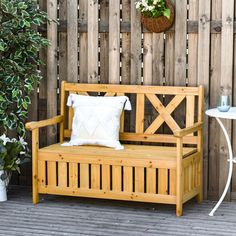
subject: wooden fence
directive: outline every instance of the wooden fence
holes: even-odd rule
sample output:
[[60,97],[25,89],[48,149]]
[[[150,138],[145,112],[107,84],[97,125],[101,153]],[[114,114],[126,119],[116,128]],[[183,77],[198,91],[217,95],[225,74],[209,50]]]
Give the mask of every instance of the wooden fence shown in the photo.
[[[236,40],[235,36],[236,25],[234,19],[235,8],[234,0],[175,0],[176,15],[175,24],[168,32],[157,34],[151,33],[144,29],[140,23],[140,16],[134,7],[135,0],[66,0],[39,0],[40,8],[46,10],[51,18],[60,20],[59,26],[53,23],[38,30],[51,40],[51,45],[47,50],[43,50],[39,53],[43,60],[47,61],[47,66],[40,69],[44,77],[37,92],[32,96],[33,101],[30,111],[30,120],[42,119],[56,115],[59,108],[59,85],[61,80],[76,82],[128,84],[195,86],[201,84],[205,85],[205,108],[216,107],[221,88],[231,90],[233,104],[236,103],[236,81],[233,73],[236,69],[236,64],[234,58],[236,47]],[[227,154],[227,147],[222,133],[216,121],[205,117],[204,147],[204,182],[205,198],[217,199],[224,187],[228,173]],[[55,141],[57,137],[57,132],[54,127],[40,132],[41,145]],[[30,166],[23,168],[22,173],[19,178],[19,184],[30,184]],[[233,145],[236,150],[236,123],[226,122],[227,129],[231,135]],[[227,199],[236,199],[236,171],[235,169],[230,190],[227,195]]]

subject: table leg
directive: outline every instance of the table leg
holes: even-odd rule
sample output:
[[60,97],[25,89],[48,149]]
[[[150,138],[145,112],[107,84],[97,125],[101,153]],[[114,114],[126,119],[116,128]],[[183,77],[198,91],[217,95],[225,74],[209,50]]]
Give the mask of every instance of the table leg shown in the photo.
[[227,182],[224,190],[222,194],[222,195],[219,200],[215,206],[209,214],[209,216],[213,216],[215,212],[218,208],[222,202],[225,197],[225,196],[227,193],[228,189],[230,185],[231,180],[233,171],[233,155],[231,143],[229,136],[223,124],[219,118],[216,118],[220,126],[221,127],[227,142],[229,155],[229,160],[228,158],[229,164],[229,169]]

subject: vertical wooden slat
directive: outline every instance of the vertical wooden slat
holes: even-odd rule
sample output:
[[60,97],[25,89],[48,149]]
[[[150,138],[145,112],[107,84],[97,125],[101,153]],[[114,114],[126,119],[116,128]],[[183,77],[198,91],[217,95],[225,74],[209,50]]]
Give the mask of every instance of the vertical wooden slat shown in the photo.
[[164,194],[164,195],[168,194],[168,169],[164,169],[160,168],[158,170],[158,194]]
[[172,32],[167,32],[165,35],[166,39],[165,40],[165,85],[170,85],[168,86],[174,85],[174,79],[175,61],[175,48],[174,50],[175,42],[175,34]]
[[110,165],[102,165],[102,187],[103,191],[109,191],[110,189]]
[[170,195],[176,195],[176,170],[174,169],[170,169],[170,178],[169,182],[170,186]]
[[39,202],[38,185],[38,158],[39,140],[39,131],[40,130],[36,129],[32,131],[32,199],[33,203],[36,204]]
[[154,193],[155,195],[156,191],[156,169],[152,168],[147,168],[146,171],[147,171],[146,174],[147,178],[146,176],[146,187],[147,185],[146,189],[147,193]]
[[123,177],[124,183],[124,191],[127,192],[132,192],[133,190],[133,169],[132,167],[128,167],[124,166],[124,179]]
[[145,33],[144,35],[143,52],[144,50],[143,57],[143,84],[147,85],[151,85],[152,83],[153,75],[152,77],[153,67],[152,61],[153,57],[152,40],[152,33]]
[[88,82],[91,83],[97,83],[98,81],[98,1],[90,0],[88,2],[88,51]]
[[136,10],[135,5],[136,0],[131,0],[131,84],[141,84],[141,53],[142,55],[141,48],[141,28],[140,17],[140,13]]
[[[100,35],[100,83],[102,83],[107,84],[109,81],[109,33],[105,33],[101,32]],[[100,0],[100,20],[101,24],[106,24],[109,20],[109,0]]]
[[[195,97],[193,96],[186,96],[186,127],[192,126],[194,123],[195,106]],[[191,135],[193,135],[192,133]]]
[[67,187],[67,163],[63,162],[59,162],[58,165],[58,186],[61,187]]
[[[131,36],[130,32],[124,32],[126,33],[122,33],[122,66],[121,70],[122,78],[121,80],[122,84],[130,84],[131,69],[130,64],[131,66]],[[122,3],[122,21],[123,23],[128,22],[130,22],[131,18],[131,4],[130,0],[123,0]]]
[[187,34],[187,0],[179,0],[177,1],[176,2],[176,7],[175,28],[175,74],[174,83],[176,86],[179,85],[185,86],[186,84],[186,55],[187,47],[186,49],[187,43],[186,44]]
[[92,164],[91,167],[91,188],[94,189],[100,189],[100,165],[94,164]]
[[51,186],[55,187],[56,185],[57,179],[56,172],[57,174],[56,167],[56,162],[50,161],[48,161],[47,164],[47,170],[48,176],[47,174],[48,180],[48,185]]
[[[47,50],[48,49],[44,48],[39,51],[39,56],[41,60],[45,62],[45,64],[44,66],[40,66],[39,68],[41,72],[42,78],[39,85],[39,93],[38,108],[39,120],[43,120],[47,118],[47,73]],[[46,146],[47,142],[47,128],[43,128],[41,129],[40,130],[40,146],[42,147]],[[47,11],[47,2],[42,0],[39,1],[39,6],[40,10]],[[45,37],[46,37],[46,33],[41,34]]]
[[[205,0],[207,1],[200,1],[199,4],[199,39],[198,37],[199,42],[198,47],[198,84],[200,85],[204,85],[206,95],[205,98],[204,105],[204,109],[207,109],[209,106],[209,63],[210,41],[210,0]],[[205,152],[204,153],[204,171],[205,169],[204,175],[204,179],[205,181],[204,186],[205,191],[205,196],[206,198],[207,190],[207,181],[208,177],[207,173],[208,165],[208,152],[207,154],[208,146],[208,119],[206,116],[204,121],[205,127],[205,132],[204,137],[205,135],[204,148]]]
[[[209,152],[208,163],[209,167],[208,176],[209,176],[208,181],[208,198],[212,200],[218,200],[219,180],[219,136],[214,134],[219,134],[220,128],[218,122],[214,119],[210,119],[209,128]],[[210,51],[211,49],[210,71],[211,69],[210,78],[211,85],[210,88],[210,107],[216,107],[220,92],[220,88],[221,64],[221,34],[211,34],[211,46]],[[222,12],[222,0],[216,0],[211,3],[212,20],[221,20]]]
[[[68,61],[67,54],[67,32],[59,32],[59,77],[60,81],[64,80],[65,82],[67,79],[67,59]],[[63,21],[67,20],[67,1],[59,1],[59,18],[62,22]]]
[[89,165],[87,164],[80,164],[80,188],[88,189],[89,187]]
[[[47,99],[48,97],[47,104],[47,117],[50,118],[56,115],[57,115],[57,24],[55,23],[48,23],[47,28],[47,36],[51,43],[50,47],[48,47],[47,54]],[[57,0],[48,0],[47,3],[47,8],[48,14],[51,19],[56,20],[57,18]],[[57,131],[56,126],[50,126],[47,130],[47,136],[48,138],[47,143],[50,144],[56,142],[57,136]]]
[[[222,0],[222,30],[221,53],[221,89],[232,91],[232,87],[233,59],[233,39],[234,23],[233,25],[234,19],[234,0]],[[227,166],[228,153],[226,141],[222,134],[220,137],[220,162],[219,185],[219,190],[220,194],[223,190],[228,176],[228,164]],[[224,124],[231,138],[232,126],[232,122],[228,120],[228,121],[224,120]],[[226,199],[230,200],[230,189],[226,195]]]
[[[88,36],[87,32],[83,33],[81,32],[79,35],[79,82],[82,83],[86,83],[88,80],[88,57]],[[80,0],[79,3],[79,20],[82,24],[83,23],[87,21],[88,9],[88,1],[86,0]]]
[[144,191],[144,168],[140,167],[135,167],[135,192],[139,192],[143,193]]
[[68,45],[68,63],[67,67],[68,71],[68,81],[73,82],[78,82],[78,6],[77,1],[69,0],[67,2],[67,25]]
[[185,169],[184,167],[184,193],[187,193],[189,190],[189,167],[188,165]]
[[121,166],[112,166],[112,189],[113,191],[117,191],[120,192],[121,190],[121,182],[122,184],[121,179],[122,181],[121,172]]
[[109,1],[109,83],[119,84],[120,80],[120,1]]
[[144,104],[145,106],[144,102],[145,102],[144,98],[144,94],[137,94],[136,109],[136,133],[143,133],[144,129]]
[[[73,188],[77,188],[78,186],[78,164],[76,163],[69,163],[69,186]],[[85,177],[86,179],[86,176]]]
[[[188,85],[191,86],[196,86],[197,84],[197,79],[198,67],[196,63],[198,59],[198,34],[196,33],[189,33],[188,36]],[[198,21],[199,7],[199,0],[189,0],[189,20],[192,21]]]
[[46,165],[45,161],[38,161],[38,180],[39,186],[45,186],[46,182]]

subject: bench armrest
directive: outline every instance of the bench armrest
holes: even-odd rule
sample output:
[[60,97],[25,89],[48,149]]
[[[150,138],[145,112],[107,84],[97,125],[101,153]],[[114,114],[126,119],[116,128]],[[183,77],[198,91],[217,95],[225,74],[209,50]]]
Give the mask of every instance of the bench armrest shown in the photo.
[[198,122],[193,125],[189,127],[182,129],[174,131],[174,135],[175,137],[179,137],[180,138],[192,133],[193,133],[202,129],[203,127],[203,122]]
[[63,122],[64,118],[62,115],[58,115],[60,116],[56,116],[52,118],[45,120],[33,122],[29,122],[25,124],[26,129],[31,130],[31,131],[35,129],[44,127],[57,124]]

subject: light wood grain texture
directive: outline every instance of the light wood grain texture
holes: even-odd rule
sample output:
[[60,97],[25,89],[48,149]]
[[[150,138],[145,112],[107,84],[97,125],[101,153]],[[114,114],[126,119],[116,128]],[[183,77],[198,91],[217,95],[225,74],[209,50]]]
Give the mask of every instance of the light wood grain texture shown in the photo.
[[[124,149],[118,151],[111,148],[95,146],[73,146],[69,147],[63,146],[59,143],[39,149],[34,149],[35,153],[40,164],[40,170],[47,162],[47,182],[41,181],[44,177],[37,178],[37,186],[35,196],[39,193],[43,193],[64,195],[126,200],[169,203],[170,204],[176,204],[176,213],[179,217],[182,213],[183,203],[197,195],[199,203],[202,198],[201,184],[202,180],[202,132],[201,134],[203,115],[202,117],[203,105],[203,87],[196,88],[186,87],[169,87],[153,86],[112,85],[74,84],[63,82],[61,84],[61,111],[61,115],[45,121],[33,122],[26,124],[27,128],[38,132],[39,128],[57,123],[61,123],[60,128],[63,134],[60,138],[69,137],[73,114],[72,110],[65,110],[65,104],[68,94],[72,93],[76,93],[88,95],[88,92],[105,92],[104,96],[124,95],[124,93],[129,93],[134,92],[137,97],[136,110],[136,130],[132,133],[120,132],[120,138],[124,140],[128,140],[148,142],[175,143],[177,146],[153,146],[141,144],[132,145],[124,144]],[[166,122],[173,130],[174,134],[167,135],[155,134],[154,130],[148,134],[144,133],[144,125],[145,97],[150,101],[153,106],[158,112],[161,118],[160,123]],[[194,98],[198,99],[198,118],[199,122],[181,130],[171,114],[187,96],[188,106],[193,106]],[[163,91],[167,94],[171,94],[175,96],[166,107],[161,102],[155,94]],[[64,116],[69,116],[69,129],[64,129]],[[186,115],[189,125],[193,120],[190,113]],[[195,170],[191,172],[189,170],[192,162],[195,162]],[[195,147],[183,147],[184,143],[195,144]],[[197,136],[187,136],[195,131],[199,131]],[[124,116],[123,114],[121,125],[121,132],[124,127]],[[190,184],[194,181],[194,187]]]
[[118,1],[109,1],[109,83],[114,84],[119,84],[120,80],[120,2]]
[[[232,91],[233,61],[233,30],[234,8],[234,0],[228,0],[228,1],[222,0],[222,21],[223,27],[222,27],[221,50],[221,87],[225,92],[229,91],[228,92]],[[228,168],[221,168],[221,166],[225,166],[227,162],[228,157],[227,144],[225,138],[221,134],[220,141],[220,157],[219,188],[220,193],[224,190],[226,181],[228,177]],[[232,121],[228,120],[223,122],[225,126],[227,131],[231,139],[232,125]],[[226,194],[226,199],[230,200],[230,190]],[[231,97],[232,99],[232,92]]]
[[88,32],[88,82],[91,83],[97,83],[98,81],[98,1],[90,0],[88,2],[88,28],[90,29]]
[[[204,108],[208,110],[209,104],[209,68],[210,54],[209,56],[210,48],[210,0],[206,0],[208,1],[200,1],[199,4],[199,34],[198,41],[199,39],[198,52],[198,69],[199,67],[198,76],[198,84],[204,86],[206,94],[204,102]],[[203,155],[204,155],[204,170],[208,169],[208,155],[207,151],[208,147],[208,118],[206,115],[205,118],[204,122],[205,126],[204,135],[205,135],[204,148],[205,151]],[[205,171],[204,176],[205,184],[205,191],[207,187],[207,180],[208,176],[207,171]]]
[[67,68],[68,70],[68,81],[73,82],[77,82],[78,80],[78,25],[77,21],[78,17],[78,5],[77,1],[69,0],[67,2],[67,25],[68,45],[67,43],[68,50],[67,48],[68,54]]
[[[47,118],[51,118],[57,114],[57,40],[58,42],[57,35],[57,24],[52,22],[53,23],[47,24],[47,37],[51,44],[49,48],[48,46],[47,53],[47,99],[48,97],[47,104]],[[47,1],[47,9],[48,15],[51,19],[56,20],[57,18],[57,0],[51,0]],[[52,126],[47,128],[47,143],[50,144],[54,143],[57,139],[57,130],[56,126]]]
[[168,192],[168,169],[160,168],[158,170],[158,193],[161,194],[166,194],[167,196]]
[[115,191],[120,192],[121,190],[122,179],[121,166],[113,166],[112,169],[112,191]]
[[89,165],[86,163],[83,164],[82,162],[80,165],[80,188],[88,189],[89,187]]
[[[101,32],[100,35],[100,83],[106,84],[109,83],[109,33],[107,32]],[[106,24],[109,20],[109,0],[101,0],[100,3],[100,18],[101,24]]]
[[76,163],[69,163],[69,186],[72,188],[77,188],[78,186],[78,164]]
[[38,158],[39,140],[39,131],[40,130],[36,129],[32,131],[32,188],[33,186],[32,193],[32,200],[34,204],[37,204],[39,202],[38,185]]
[[[79,82],[82,83],[86,83],[88,80],[88,34],[86,33],[80,33],[79,36]],[[86,0],[80,0],[79,3],[79,19],[81,23],[87,21],[88,13],[88,1]]]
[[[210,119],[209,126],[209,148],[208,153],[209,151],[208,160],[209,169],[208,176],[209,176],[208,181],[208,198],[213,200],[218,200],[219,182],[219,157],[220,135],[214,135],[219,134],[220,130],[218,123],[215,119]],[[211,85],[209,89],[210,95],[209,103],[210,107],[216,107],[218,102],[218,98],[220,93],[221,66],[221,34],[211,34],[211,49],[210,47],[211,52],[210,67],[211,71],[210,75]],[[211,8],[212,20],[221,20],[222,16],[222,0],[216,0],[211,2]]]
[[141,76],[141,47],[142,49],[141,42],[141,30],[140,15],[136,9],[135,6],[135,0],[131,0],[131,84],[140,84],[142,83]]
[[144,191],[144,168],[140,167],[136,167],[135,170],[135,192],[138,192],[143,193]]
[[65,187],[66,189],[67,185],[67,163],[63,162],[59,163],[58,164],[58,186],[63,187]]

